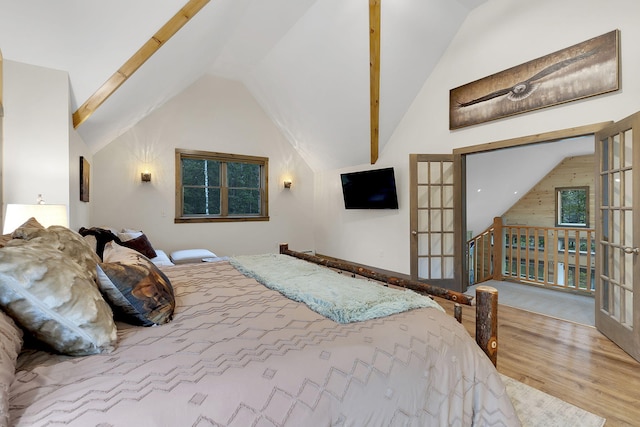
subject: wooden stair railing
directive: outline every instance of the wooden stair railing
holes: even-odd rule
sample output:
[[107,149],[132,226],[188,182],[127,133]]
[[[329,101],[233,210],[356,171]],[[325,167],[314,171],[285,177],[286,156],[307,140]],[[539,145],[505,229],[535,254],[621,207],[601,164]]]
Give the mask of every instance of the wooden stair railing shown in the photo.
[[586,228],[542,227],[523,225],[502,225],[502,219],[497,216],[491,226],[467,242],[469,258],[470,284],[477,284],[490,280],[508,280],[537,285],[549,288],[565,290],[591,295],[595,295],[595,230]]
[[469,255],[469,271],[473,273],[473,277],[470,277],[469,284],[478,284],[493,279],[500,280],[502,276],[501,271],[501,244],[495,245],[496,236],[500,241],[502,233],[502,218],[496,217],[492,225],[478,235],[467,241],[467,252]]

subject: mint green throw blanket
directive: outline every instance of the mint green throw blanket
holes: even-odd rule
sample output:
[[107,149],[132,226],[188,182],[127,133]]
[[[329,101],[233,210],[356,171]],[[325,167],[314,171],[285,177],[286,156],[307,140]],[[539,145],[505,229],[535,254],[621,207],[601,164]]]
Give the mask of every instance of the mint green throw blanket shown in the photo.
[[231,257],[229,262],[244,274],[255,279],[269,288],[278,291],[290,299],[304,303],[313,310],[339,323],[351,323],[385,316],[417,308],[432,307],[444,311],[437,303],[428,297],[409,290],[389,288],[373,282],[353,278],[324,267],[286,255],[274,254],[263,254]]

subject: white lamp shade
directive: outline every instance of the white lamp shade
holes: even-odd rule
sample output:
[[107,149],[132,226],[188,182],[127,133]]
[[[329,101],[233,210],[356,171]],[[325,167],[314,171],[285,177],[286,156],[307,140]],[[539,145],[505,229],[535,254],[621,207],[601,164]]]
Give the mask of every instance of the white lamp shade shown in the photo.
[[8,204],[6,210],[4,221],[3,234],[7,234],[11,233],[17,228],[27,221],[29,218],[33,217],[42,225],[46,228],[52,225],[60,225],[68,227],[68,215],[66,205],[59,205],[37,204],[30,205],[24,204]]

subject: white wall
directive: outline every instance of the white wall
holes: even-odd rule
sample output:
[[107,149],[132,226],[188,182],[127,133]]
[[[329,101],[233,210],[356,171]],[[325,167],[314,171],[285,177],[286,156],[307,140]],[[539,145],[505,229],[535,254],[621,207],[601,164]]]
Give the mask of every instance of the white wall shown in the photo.
[[30,204],[35,203],[38,194],[42,194],[48,204],[69,204],[69,89],[68,74],[65,72],[16,62],[4,59],[4,105],[3,182],[4,208],[7,203],[19,203]]
[[[205,76],[93,156],[92,172],[91,207],[92,223],[84,226],[107,226],[142,229],[154,246],[168,251],[189,248],[208,248],[220,256],[253,253],[276,252],[280,242],[288,242],[293,250],[313,250],[313,224],[315,216],[313,197],[314,178],[310,169],[278,130],[242,84],[234,81],[209,76]],[[178,148],[269,157],[269,221],[190,224],[174,224],[175,193],[175,152]],[[148,168],[152,174],[151,183],[140,183],[140,172]],[[283,180],[289,176],[293,182],[292,189],[283,190]]]
[[12,61],[4,59],[4,95],[5,107],[3,153],[3,213],[7,203],[17,203],[32,204],[36,202],[38,194],[42,194],[46,204],[66,204],[69,209],[69,226],[74,230],[90,221],[88,204],[79,201],[79,156],[91,157],[91,152],[78,133],[74,130],[71,122],[70,99],[70,88],[67,72]]
[[[90,174],[94,173],[91,168],[92,162],[92,153],[79,134],[73,127],[71,120],[69,120],[69,137],[69,180],[68,184],[70,197],[69,204],[69,227],[74,230],[78,230],[81,227],[91,223],[91,196],[89,202],[84,202],[80,200],[80,157],[87,159],[90,165]],[[71,114],[68,118],[71,119]]]
[[[470,14],[385,147],[376,166],[395,166],[398,185],[400,209],[394,214],[383,212],[345,212],[341,202],[338,171],[326,171],[316,175],[316,205],[318,209],[315,234],[316,251],[333,256],[408,274],[410,267],[409,192],[408,158],[410,153],[450,153],[457,148],[611,120],[618,120],[640,110],[640,52],[634,42],[640,39],[640,3],[636,0],[540,0],[533,2],[514,0],[490,0]],[[455,131],[448,130],[449,90],[459,86],[605,33],[615,29],[621,30],[621,66],[622,88],[617,92],[545,109]],[[371,167],[363,164],[362,169]]]

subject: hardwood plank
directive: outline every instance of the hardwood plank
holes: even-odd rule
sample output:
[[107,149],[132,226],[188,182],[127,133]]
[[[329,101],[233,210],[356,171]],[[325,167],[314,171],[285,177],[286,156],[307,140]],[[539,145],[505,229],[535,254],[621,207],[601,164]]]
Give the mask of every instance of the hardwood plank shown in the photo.
[[381,0],[369,0],[370,48],[370,123],[371,145],[371,164],[375,164],[378,158],[379,150],[379,102],[380,80],[380,42]]
[[189,0],[187,4],[182,8],[135,53],[93,94],[73,113],[73,120],[74,128],[76,128],[90,117],[105,100],[109,97],[142,65],[198,12],[211,0]]
[[[607,419],[605,427],[640,426],[640,364],[592,327],[562,320],[505,306],[499,304],[498,323],[498,334],[499,346],[497,364],[499,372]],[[463,323],[471,335],[475,336],[475,318],[474,307],[463,306]],[[452,301],[435,298],[450,314],[454,309]]]

